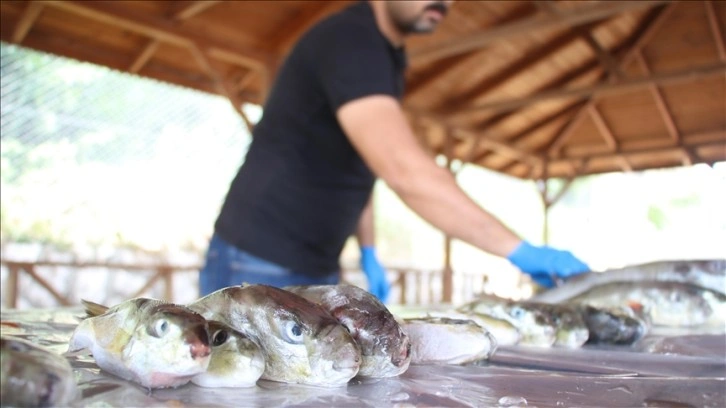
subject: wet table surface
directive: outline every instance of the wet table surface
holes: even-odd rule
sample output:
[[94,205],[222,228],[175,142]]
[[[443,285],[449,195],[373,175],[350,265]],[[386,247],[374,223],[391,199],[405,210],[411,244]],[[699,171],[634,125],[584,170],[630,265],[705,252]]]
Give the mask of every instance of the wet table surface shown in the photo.
[[[386,379],[353,379],[346,387],[330,388],[313,387],[260,380],[255,387],[234,389],[226,388],[202,388],[190,383],[175,389],[149,390],[101,371],[90,356],[71,357],[71,362],[82,395],[72,406],[103,407],[159,406],[169,407],[421,407],[726,407],[726,336],[723,330],[698,333],[680,330],[667,333],[652,332],[634,346],[602,347],[586,347],[579,349],[539,348],[519,346],[500,347],[490,361],[466,366],[412,366],[402,376]],[[68,340],[82,313],[80,307],[48,310],[2,310],[2,334],[21,337],[59,353],[66,352]]]

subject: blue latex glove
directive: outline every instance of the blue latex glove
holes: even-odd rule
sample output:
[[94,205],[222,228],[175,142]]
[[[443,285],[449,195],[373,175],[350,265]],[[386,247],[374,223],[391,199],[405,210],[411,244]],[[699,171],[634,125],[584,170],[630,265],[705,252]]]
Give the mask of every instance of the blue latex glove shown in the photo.
[[552,277],[561,278],[566,278],[591,270],[588,266],[568,251],[559,250],[546,246],[534,246],[524,240],[515,250],[507,256],[507,259],[525,273],[531,276],[534,281],[541,286],[549,288],[555,286],[555,282]]
[[380,301],[385,303],[387,299],[390,290],[390,286],[386,279],[385,270],[379,262],[376,256],[375,248],[370,246],[361,247],[361,253],[360,266],[367,278],[369,286],[369,292],[376,296]]

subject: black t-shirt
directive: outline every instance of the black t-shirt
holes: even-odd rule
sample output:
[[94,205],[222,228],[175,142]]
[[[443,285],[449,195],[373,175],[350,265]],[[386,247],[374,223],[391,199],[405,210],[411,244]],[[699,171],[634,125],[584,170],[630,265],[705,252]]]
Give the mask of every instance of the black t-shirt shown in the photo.
[[354,233],[361,213],[371,193],[375,177],[350,143],[336,119],[336,110],[345,103],[365,96],[381,94],[401,98],[404,84],[405,55],[402,48],[394,48],[378,30],[371,7],[367,2],[360,2],[324,20],[305,33],[282,65],[265,106],[263,116],[255,128],[252,142],[245,161],[232,183],[215,226],[215,231],[222,239],[254,255],[307,275],[316,276],[332,273],[339,269],[338,259],[347,238]]

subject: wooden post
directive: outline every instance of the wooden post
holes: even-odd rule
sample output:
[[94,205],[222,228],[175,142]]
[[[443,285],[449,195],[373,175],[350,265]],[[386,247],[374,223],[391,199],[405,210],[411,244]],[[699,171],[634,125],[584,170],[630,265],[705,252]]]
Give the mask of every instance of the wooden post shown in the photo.
[[171,302],[173,302],[173,270],[168,266],[159,266],[159,273],[162,274],[165,283],[164,290],[164,300]]
[[6,302],[5,306],[12,308],[17,308],[18,283],[19,267],[16,263],[8,263],[8,277],[6,291]]

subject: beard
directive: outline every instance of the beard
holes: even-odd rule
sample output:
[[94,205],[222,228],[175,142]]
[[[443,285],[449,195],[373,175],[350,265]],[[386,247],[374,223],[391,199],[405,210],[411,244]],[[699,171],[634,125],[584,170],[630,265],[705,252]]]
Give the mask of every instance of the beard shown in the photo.
[[430,33],[434,31],[438,25],[439,21],[432,21],[426,16],[426,12],[430,10],[439,12],[442,16],[446,16],[448,9],[444,2],[438,1],[432,3],[427,6],[417,15],[412,17],[403,15],[395,6],[394,2],[388,2],[389,7],[389,11],[392,21],[400,32],[406,34],[413,34]]

